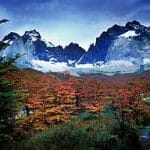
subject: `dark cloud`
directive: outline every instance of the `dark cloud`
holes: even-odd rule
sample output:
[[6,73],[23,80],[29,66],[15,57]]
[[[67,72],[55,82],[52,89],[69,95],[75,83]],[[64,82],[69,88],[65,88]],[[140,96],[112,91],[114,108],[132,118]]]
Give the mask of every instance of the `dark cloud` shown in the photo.
[[[145,6],[150,5],[150,1],[148,0],[124,0],[126,1],[118,0],[71,0],[22,0],[10,0],[8,1],[0,0],[0,5],[6,8],[7,8],[8,11],[17,16],[21,16],[28,17],[28,16],[35,17],[50,18],[54,19],[59,16],[64,17],[63,15],[71,17],[71,14],[78,14],[82,16],[86,16],[86,18],[95,17],[95,18],[104,15],[112,16],[117,17],[127,16],[129,15],[138,9]],[[148,13],[150,9],[150,8],[149,8]]]
[[[143,23],[150,23],[149,19],[150,17],[150,0],[6,0],[0,0],[0,17],[10,18],[11,22],[9,26],[9,30],[13,29],[17,31],[24,30],[27,28],[36,28],[48,36],[51,35],[50,39],[55,39],[54,42],[59,43],[58,41],[64,41],[63,44],[68,44],[65,42],[72,41],[77,41],[85,46],[88,42],[92,41],[97,36],[105,29],[106,29],[114,24],[124,24],[129,21],[137,19]],[[58,34],[54,34],[55,31]],[[5,31],[7,32],[6,26]]]

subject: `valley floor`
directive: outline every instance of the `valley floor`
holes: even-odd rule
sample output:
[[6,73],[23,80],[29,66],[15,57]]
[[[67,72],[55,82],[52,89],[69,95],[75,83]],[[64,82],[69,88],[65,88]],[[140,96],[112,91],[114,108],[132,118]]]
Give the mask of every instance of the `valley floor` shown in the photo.
[[[37,149],[41,150],[46,149],[100,149],[108,150],[115,149],[128,149],[139,148],[139,146],[136,147],[137,143],[140,145],[137,134],[140,128],[150,125],[150,73],[119,75],[108,77],[109,76],[91,77],[73,77],[66,73],[43,73],[33,70],[22,70],[14,69],[4,75],[15,87],[15,93],[19,95],[17,99],[18,106],[16,107],[15,124],[14,131],[15,135],[12,136],[14,144],[15,142],[20,149]],[[30,139],[31,135],[34,137]],[[7,144],[3,146],[6,148]]]

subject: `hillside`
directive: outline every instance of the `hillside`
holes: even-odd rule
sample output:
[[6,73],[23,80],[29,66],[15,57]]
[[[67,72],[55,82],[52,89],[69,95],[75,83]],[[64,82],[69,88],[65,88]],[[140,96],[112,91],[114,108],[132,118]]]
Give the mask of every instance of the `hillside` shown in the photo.
[[27,131],[27,134],[30,134],[30,130],[37,132],[44,130],[53,124],[58,124],[65,121],[84,112],[98,113],[97,114],[101,113],[110,102],[112,98],[115,100],[123,93],[124,97],[128,98],[128,95],[133,96],[138,93],[140,99],[143,100],[150,97],[149,89],[150,85],[149,79],[150,77],[149,73],[141,74],[130,74],[118,76],[107,77],[103,76],[99,78],[89,77],[74,77],[67,74],[62,74],[44,73],[33,70],[25,70],[18,70],[12,71],[4,76],[11,81],[11,83],[15,84],[16,92],[21,96],[17,101],[22,104],[18,109],[16,116],[17,129]]

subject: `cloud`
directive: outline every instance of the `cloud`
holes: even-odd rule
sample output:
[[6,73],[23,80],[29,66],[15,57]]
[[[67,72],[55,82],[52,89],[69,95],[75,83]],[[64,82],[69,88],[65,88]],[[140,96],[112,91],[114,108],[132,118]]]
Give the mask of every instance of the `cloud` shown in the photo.
[[[0,20],[3,19],[13,20],[12,19],[13,17],[12,16],[7,10],[6,8],[0,6]],[[9,23],[1,24],[0,27],[0,40],[2,38],[5,33],[8,29],[9,28],[11,28],[12,24],[8,22]]]
[[95,42],[95,38],[100,35],[100,33],[110,27],[114,24],[120,24],[122,25],[129,21],[137,19],[147,24],[150,23],[149,18],[150,10],[149,6],[150,2],[149,0],[128,0],[124,1],[120,0],[103,0],[46,0],[13,0],[5,1],[1,0],[0,13],[2,17],[3,16],[11,20],[9,24],[4,26],[6,27],[1,28],[4,35],[10,31],[15,31],[21,33],[25,32],[23,30],[35,29],[39,30],[44,37],[52,42],[57,45],[58,44],[66,45],[70,42],[74,41],[79,43],[82,46],[86,48],[93,42]]
[[9,12],[8,12],[6,8],[0,6],[0,18],[9,18],[7,19],[11,18],[11,16]]

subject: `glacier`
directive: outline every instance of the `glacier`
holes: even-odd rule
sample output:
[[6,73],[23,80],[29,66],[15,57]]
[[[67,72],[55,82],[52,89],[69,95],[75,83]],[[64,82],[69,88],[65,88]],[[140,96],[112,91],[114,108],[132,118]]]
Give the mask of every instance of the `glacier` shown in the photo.
[[126,38],[136,36],[137,36],[139,35],[135,33],[135,31],[130,30],[126,32],[123,34],[119,36],[121,37],[125,37]]

